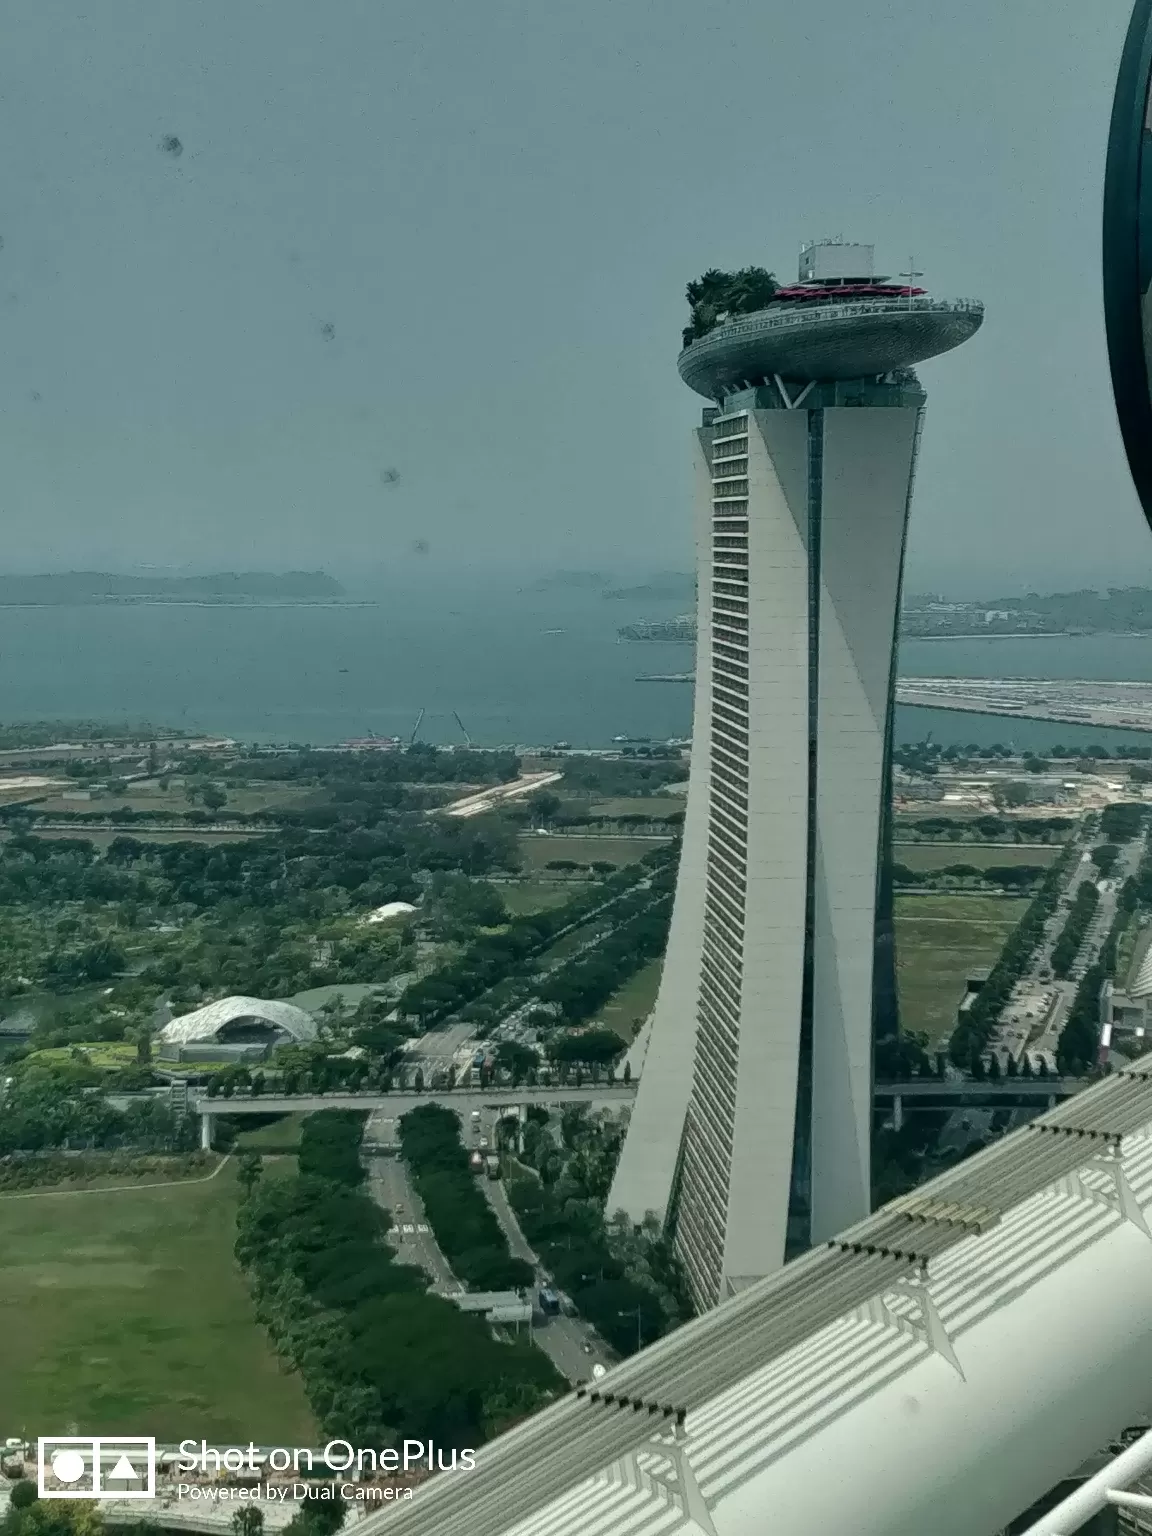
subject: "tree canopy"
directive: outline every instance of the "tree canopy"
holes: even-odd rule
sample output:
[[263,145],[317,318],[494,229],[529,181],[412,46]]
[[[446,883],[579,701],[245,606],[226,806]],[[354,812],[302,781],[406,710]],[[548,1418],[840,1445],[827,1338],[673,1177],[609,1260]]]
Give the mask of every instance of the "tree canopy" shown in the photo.
[[779,285],[775,275],[760,267],[752,266],[732,272],[710,269],[686,287],[686,296],[691,309],[691,321],[682,334],[684,347],[707,334],[723,319],[730,315],[756,312],[771,303]]

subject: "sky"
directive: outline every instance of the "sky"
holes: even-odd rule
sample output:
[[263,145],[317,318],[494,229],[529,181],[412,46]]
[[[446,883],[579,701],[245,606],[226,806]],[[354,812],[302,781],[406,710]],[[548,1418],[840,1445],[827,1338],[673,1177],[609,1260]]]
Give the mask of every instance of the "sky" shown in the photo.
[[708,267],[762,264],[791,279],[802,240],[833,235],[875,244],[881,273],[919,269],[933,293],[984,299],[986,323],[973,342],[920,368],[929,399],[909,545],[908,585],[962,595],[1101,584],[1152,584],[1152,542],[1128,478],[1108,382],[1098,267],[1101,188],[1111,97],[1130,0],[809,0],[580,0],[421,0],[420,6],[385,0],[8,0],[0,65],[0,136],[9,147],[0,195],[0,569],[260,568],[490,576],[502,567],[685,570],[691,563],[692,430],[702,405],[675,372],[686,282]]

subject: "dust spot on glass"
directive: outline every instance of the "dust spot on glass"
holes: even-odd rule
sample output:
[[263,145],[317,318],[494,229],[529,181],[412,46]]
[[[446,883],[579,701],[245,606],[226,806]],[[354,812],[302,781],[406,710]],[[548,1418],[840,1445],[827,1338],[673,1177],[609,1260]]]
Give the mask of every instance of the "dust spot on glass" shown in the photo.
[[178,159],[183,154],[183,144],[177,135],[170,134],[162,137],[160,144],[161,151],[174,159]]
[[399,470],[393,467],[389,467],[381,470],[380,475],[381,483],[386,486],[391,486],[397,484],[401,478]]
[[327,341],[334,341],[336,332],[335,325],[331,322],[324,322],[320,328],[320,335]]
[[430,553],[430,544],[426,539],[421,538],[414,540],[411,547],[414,554],[424,556]]

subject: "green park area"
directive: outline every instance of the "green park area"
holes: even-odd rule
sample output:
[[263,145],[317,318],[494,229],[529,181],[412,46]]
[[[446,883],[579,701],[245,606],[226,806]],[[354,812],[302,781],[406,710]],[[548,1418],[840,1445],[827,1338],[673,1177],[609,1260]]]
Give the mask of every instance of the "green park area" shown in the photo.
[[523,869],[530,873],[550,873],[549,865],[568,864],[588,868],[597,862],[618,867],[638,861],[654,849],[667,845],[669,838],[598,835],[593,836],[563,835],[538,836],[530,833],[520,837],[518,845]]
[[[608,820],[639,817],[654,821],[660,821],[670,817],[682,817],[686,807],[686,795],[619,796],[591,800],[586,806],[590,815]],[[573,801],[573,805],[580,803]]]
[[619,1034],[626,1042],[631,1043],[637,1031],[654,1006],[663,964],[663,958],[650,961],[626,981],[600,1009],[594,1022]]
[[235,1141],[236,1153],[255,1152],[265,1156],[298,1151],[305,1116],[300,1112],[269,1117],[269,1123],[259,1125],[254,1129],[244,1129],[244,1119],[239,1119]]
[[498,888],[508,914],[516,916],[545,911],[564,904],[573,892],[571,879],[560,879],[553,881],[528,879],[518,882],[504,882]]
[[895,905],[897,972],[902,1028],[927,1034],[930,1048],[943,1048],[955,1024],[957,1008],[964,992],[965,978],[973,968],[993,966],[1006,939],[1028,905],[1026,899],[964,894],[897,895]]
[[123,809],[144,814],[181,816],[193,808],[223,809],[247,815],[302,806],[308,798],[308,791],[298,786],[250,780],[233,784],[225,782],[219,785],[219,795],[204,796],[204,788],[195,777],[177,777],[173,779],[145,780],[127,785],[122,791],[114,788],[81,791],[92,795],[91,800],[75,800],[75,790],[49,794],[36,801],[36,808],[48,814],[67,812],[109,813]]
[[1054,861],[1061,851],[1058,845],[1009,845],[989,843],[897,843],[893,850],[894,863],[918,872],[930,872],[963,864],[981,870],[998,867],[1036,866],[1045,868]]
[[170,1443],[190,1436],[220,1443],[313,1444],[317,1433],[297,1377],[285,1374],[254,1315],[252,1302],[233,1254],[239,1193],[232,1161],[215,1178],[163,1187],[0,1196],[0,1425],[7,1434],[62,1432],[148,1433]]

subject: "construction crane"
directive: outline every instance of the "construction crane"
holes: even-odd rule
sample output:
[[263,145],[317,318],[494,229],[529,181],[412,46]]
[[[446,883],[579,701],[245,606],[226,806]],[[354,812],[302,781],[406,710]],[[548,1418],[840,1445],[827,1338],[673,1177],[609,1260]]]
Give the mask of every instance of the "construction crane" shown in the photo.
[[465,739],[466,744],[470,747],[472,746],[472,740],[463,723],[458,713],[453,711],[454,717]]
[[425,710],[422,706],[412,731],[409,742],[409,748],[415,744],[419,730],[425,714]]

